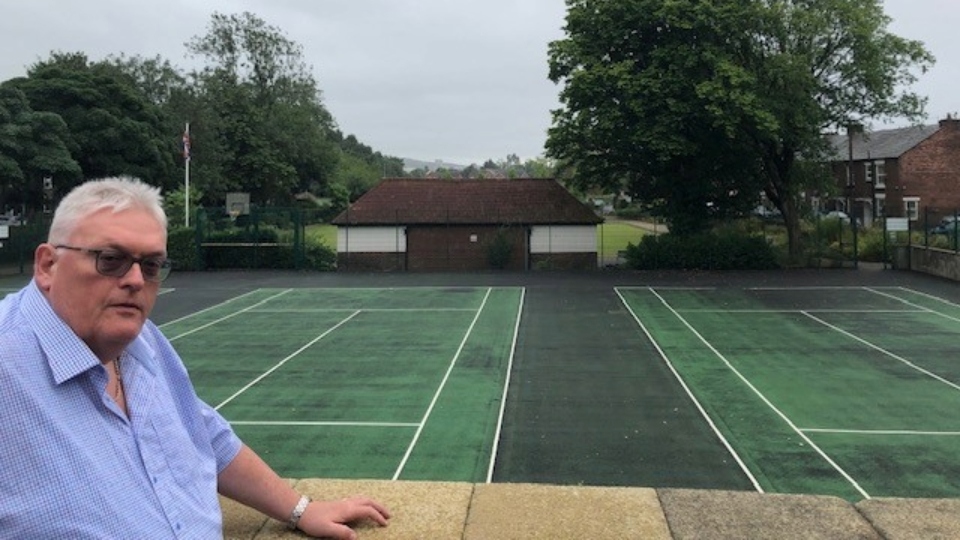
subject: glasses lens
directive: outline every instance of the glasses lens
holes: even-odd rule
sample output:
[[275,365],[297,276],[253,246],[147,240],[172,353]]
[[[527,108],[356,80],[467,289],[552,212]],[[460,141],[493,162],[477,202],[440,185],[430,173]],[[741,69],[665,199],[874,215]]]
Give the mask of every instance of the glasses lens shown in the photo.
[[171,264],[168,260],[156,258],[150,258],[140,261],[141,271],[145,279],[153,281],[163,281],[170,273]]
[[97,257],[97,270],[103,275],[115,277],[120,277],[126,274],[132,266],[133,260],[130,256],[120,252],[110,251],[101,251]]

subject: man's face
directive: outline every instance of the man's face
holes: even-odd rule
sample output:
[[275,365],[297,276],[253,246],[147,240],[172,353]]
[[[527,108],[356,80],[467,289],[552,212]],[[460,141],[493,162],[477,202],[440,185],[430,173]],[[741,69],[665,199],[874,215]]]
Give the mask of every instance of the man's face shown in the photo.
[[[139,333],[154,305],[160,283],[144,280],[140,264],[133,264],[129,271],[121,277],[104,276],[97,271],[97,255],[87,252],[56,248],[50,244],[43,244],[37,248],[35,259],[35,279],[57,313],[103,362],[116,357]],[[65,244],[73,247],[97,250],[105,249],[122,252],[136,258],[166,256],[166,231],[149,212],[141,209],[129,209],[116,213],[104,209],[81,220]]]

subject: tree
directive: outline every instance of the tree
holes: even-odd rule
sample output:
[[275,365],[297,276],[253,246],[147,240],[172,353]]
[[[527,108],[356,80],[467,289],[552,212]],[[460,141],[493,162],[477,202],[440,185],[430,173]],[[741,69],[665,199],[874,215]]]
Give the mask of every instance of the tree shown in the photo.
[[0,85],[0,209],[19,204],[34,209],[40,208],[44,202],[43,179],[48,177],[70,186],[79,181],[82,176],[80,167],[71,155],[68,145],[70,135],[63,120],[55,113],[33,111],[22,91],[11,85]]
[[[175,145],[164,132],[161,114],[128,80],[120,76],[117,71],[102,64],[90,63],[83,53],[54,53],[50,59],[40,62],[30,68],[26,77],[8,80],[3,84],[21,90],[33,111],[55,113],[66,123],[70,136],[66,142],[84,177],[93,178],[125,174],[135,176],[155,185],[172,176]],[[59,179],[54,186],[60,194],[74,186]],[[73,184],[81,180],[75,177]]]
[[[200,97],[215,114],[216,124],[212,127],[221,153],[224,182],[221,189],[249,191],[253,200],[263,204],[290,203],[294,192],[306,190],[312,185],[327,186],[337,162],[338,151],[331,137],[336,124],[322,103],[320,91],[302,58],[302,47],[251,13],[228,15],[214,13],[206,35],[193,38],[187,45],[189,53],[206,59],[210,64],[195,75],[201,86]],[[205,186],[206,193],[221,195],[218,190]]]
[[563,85],[547,143],[548,155],[577,170],[576,183],[583,187],[601,187],[613,192],[625,185],[631,194],[648,203],[669,221],[673,233],[702,231],[713,220],[738,213],[754,204],[762,189],[783,213],[788,228],[791,253],[796,254],[800,244],[797,200],[810,176],[797,174],[798,155],[817,160],[823,149],[823,133],[856,119],[903,116],[917,119],[922,113],[923,100],[903,89],[914,81],[913,68],[925,69],[933,60],[920,43],[899,38],[884,30],[889,21],[876,0],[567,0],[566,38],[550,43],[550,79]]

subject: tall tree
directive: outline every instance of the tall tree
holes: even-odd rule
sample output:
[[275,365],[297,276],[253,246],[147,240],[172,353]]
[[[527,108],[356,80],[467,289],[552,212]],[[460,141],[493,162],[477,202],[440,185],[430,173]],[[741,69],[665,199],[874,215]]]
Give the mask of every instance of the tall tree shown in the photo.
[[[189,54],[207,59],[208,65],[196,75],[201,87],[201,99],[216,113],[217,123],[213,127],[222,154],[223,176],[230,179],[222,188],[249,191],[254,200],[262,204],[277,204],[291,201],[293,193],[313,185],[327,185],[336,165],[338,152],[331,138],[335,125],[332,117],[322,104],[320,91],[302,58],[302,47],[253,14],[227,15],[214,13],[206,35],[194,38],[186,44]],[[207,193],[217,192],[208,188]]]
[[82,178],[81,168],[73,158],[68,147],[70,136],[65,122],[55,113],[33,111],[22,91],[11,85],[0,85],[0,210],[10,205],[22,205],[32,209],[39,209],[44,203],[43,178],[54,178],[67,185],[72,185]]
[[550,44],[550,79],[563,85],[547,143],[548,154],[577,169],[577,184],[618,190],[622,185],[642,200],[654,204],[678,233],[702,230],[712,219],[741,211],[755,202],[761,190],[782,210],[789,230],[791,252],[798,250],[799,226],[796,198],[810,179],[795,167],[797,156],[817,157],[822,148],[822,132],[856,119],[890,116],[920,117],[924,100],[904,90],[914,80],[913,69],[925,69],[933,60],[920,43],[899,38],[885,31],[889,22],[877,0],[567,0],[566,38]]
[[[27,77],[9,80],[3,83],[21,90],[34,111],[55,113],[67,124],[71,137],[69,143],[73,157],[80,166],[85,177],[90,178],[126,174],[136,176],[154,185],[161,185],[162,180],[170,177],[173,169],[174,142],[166,137],[159,109],[148,101],[138,89],[114,70],[103,65],[89,62],[83,53],[54,53],[50,59],[39,62],[29,69]],[[54,180],[56,189],[61,192],[73,186],[59,178]]]

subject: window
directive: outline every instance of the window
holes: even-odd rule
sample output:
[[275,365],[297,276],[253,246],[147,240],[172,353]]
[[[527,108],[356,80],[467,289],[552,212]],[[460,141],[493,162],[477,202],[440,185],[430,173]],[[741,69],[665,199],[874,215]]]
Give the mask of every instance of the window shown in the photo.
[[846,186],[853,186],[854,184],[854,180],[851,167],[849,163],[846,166]]
[[884,218],[885,213],[885,205],[886,203],[885,198],[885,194],[881,193],[875,195],[874,200],[874,217],[878,219]]
[[909,220],[914,221],[918,220],[919,211],[918,213],[919,201],[919,197],[904,197],[904,205],[905,215]]
[[874,183],[877,188],[885,188],[885,182],[886,173],[885,168],[885,161],[879,160],[869,162],[864,162],[864,169],[865,181],[868,183]]
[[881,160],[881,161],[874,161],[875,169],[875,188],[884,188],[885,186],[886,171],[885,170],[885,162]]

